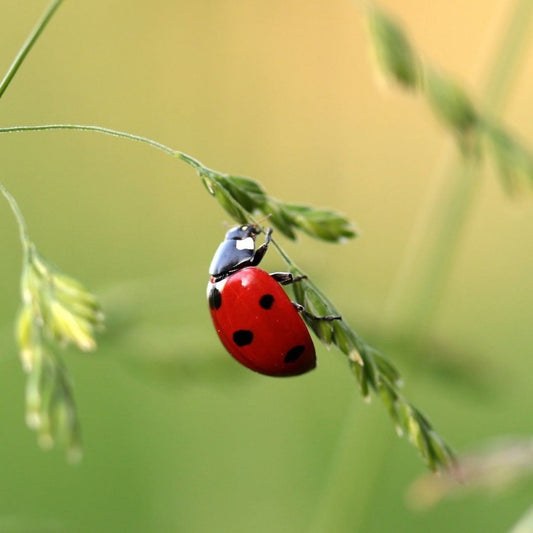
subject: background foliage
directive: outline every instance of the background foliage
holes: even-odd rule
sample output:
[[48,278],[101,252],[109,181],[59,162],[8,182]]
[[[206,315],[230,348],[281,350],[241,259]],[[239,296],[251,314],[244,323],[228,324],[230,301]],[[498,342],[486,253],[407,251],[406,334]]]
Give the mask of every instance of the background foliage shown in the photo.
[[[65,354],[73,376],[84,431],[85,457],[80,466],[68,466],[60,452],[42,453],[23,424],[23,379],[11,330],[18,303],[20,258],[17,230],[7,207],[0,209],[0,240],[2,244],[0,329],[3,438],[0,529],[7,531],[365,531],[500,531],[509,529],[532,501],[531,485],[524,484],[496,498],[477,493],[465,499],[446,501],[428,511],[416,512],[404,504],[405,489],[424,468],[406,442],[397,438],[382,408],[361,402],[342,355],[319,349],[320,369],[296,380],[273,380],[251,374],[226,356],[211,328],[204,296],[209,261],[224,232],[223,215],[190,169],[155,151],[116,139],[69,132],[1,136],[2,180],[19,202],[38,248],[61,268],[99,291],[109,318],[108,333],[96,354]],[[494,436],[530,434],[533,420],[529,382],[532,369],[533,214],[530,198],[512,202],[486,171],[433,329],[433,343],[423,360],[386,348],[387,336],[378,335],[394,274],[443,149],[444,131],[418,99],[395,90],[377,91],[368,52],[368,40],[360,12],[350,2],[128,2],[64,3],[2,99],[2,125],[60,122],[98,124],[148,136],[196,156],[211,167],[259,179],[271,193],[285,200],[332,206],[348,214],[362,230],[361,239],[339,247],[302,238],[298,246],[284,241],[287,251],[334,300],[346,318],[396,361],[408,385],[407,391],[455,447],[465,451]],[[448,3],[386,2],[407,24],[410,36],[431,60],[453,74],[476,96],[477,74],[493,52],[506,15],[506,2],[491,0],[454,7]],[[42,2],[3,0],[0,22],[0,67],[4,72],[43,7]],[[533,140],[531,103],[533,55],[528,54],[514,83],[505,112],[507,124],[523,138]],[[281,259],[272,251],[265,262],[272,271],[281,268]]]

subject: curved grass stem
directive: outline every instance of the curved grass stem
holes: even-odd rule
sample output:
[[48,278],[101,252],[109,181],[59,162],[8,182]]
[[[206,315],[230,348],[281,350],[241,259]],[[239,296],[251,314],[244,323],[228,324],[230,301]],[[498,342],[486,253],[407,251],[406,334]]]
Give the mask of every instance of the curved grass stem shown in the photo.
[[1,182],[0,184],[0,190],[8,202],[14,214],[19,230],[20,238],[24,253],[27,253],[30,247],[31,243],[29,237],[25,220],[19,207],[15,199],[9,192]]
[[54,131],[65,130],[87,132],[94,132],[135,141],[149,145],[169,154],[180,157],[186,162],[193,166],[193,162],[198,163],[195,159],[149,138],[133,134],[99,126],[91,125],[67,124],[46,124],[42,125],[32,125],[20,126],[0,127],[0,134],[7,133],[16,133],[46,131]]
[[197,172],[201,172],[209,175],[214,172],[195,158],[183,152],[171,148],[161,143],[147,137],[134,134],[100,126],[92,125],[68,124],[44,124],[42,125],[30,125],[20,126],[0,127],[0,134],[49,131],[59,131],[63,130],[85,132],[93,132],[142,143],[157,149],[180,159],[196,170]]
[[[295,238],[294,230],[301,230],[316,238],[336,243],[343,237],[354,237],[356,234],[348,220],[340,214],[328,209],[317,209],[297,204],[286,204],[269,196],[260,184],[249,178],[233,176],[210,169],[192,157],[148,138],[97,126],[57,124],[58,125],[25,126],[0,128],[0,133],[9,133],[29,131],[63,130],[91,131],[145,143],[182,160],[194,169],[208,191],[238,223],[257,223],[253,215],[258,212],[271,217],[270,222],[289,238]],[[429,421],[400,392],[400,375],[395,366],[377,350],[368,344],[342,319],[329,322],[311,320],[304,316],[304,320],[326,346],[335,345],[346,357],[348,366],[354,375],[362,396],[368,401],[372,392],[381,399],[399,433],[408,437],[431,469],[446,468],[453,460],[453,451],[433,429]],[[292,287],[296,301],[317,316],[340,315],[334,305],[320,289],[309,280],[276,242],[272,241],[293,274],[306,279]]]

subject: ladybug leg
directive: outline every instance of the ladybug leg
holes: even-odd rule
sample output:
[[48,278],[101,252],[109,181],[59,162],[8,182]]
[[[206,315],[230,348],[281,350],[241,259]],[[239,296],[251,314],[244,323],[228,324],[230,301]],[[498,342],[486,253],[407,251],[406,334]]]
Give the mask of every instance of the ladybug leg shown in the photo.
[[251,266],[256,266],[260,263],[268,249],[268,246],[271,240],[272,228],[267,228],[265,235],[265,242],[255,250],[252,258],[250,259],[249,264]]
[[335,315],[317,316],[306,310],[304,306],[295,302],[292,302],[295,309],[306,317],[313,320],[331,321],[336,320],[341,320],[342,318],[341,316]]
[[282,285],[288,285],[302,280],[303,279],[307,279],[307,275],[294,276],[289,272],[276,272],[269,274],[273,279]]

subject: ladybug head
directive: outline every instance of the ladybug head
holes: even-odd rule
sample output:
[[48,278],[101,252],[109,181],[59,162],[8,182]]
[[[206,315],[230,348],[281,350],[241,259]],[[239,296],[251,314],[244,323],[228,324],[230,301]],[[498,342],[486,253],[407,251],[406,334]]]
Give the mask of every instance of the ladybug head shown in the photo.
[[246,225],[237,226],[232,228],[226,233],[225,240],[243,240],[248,238],[252,238],[255,242],[255,239],[260,232],[259,228],[251,223]]
[[226,234],[225,239],[219,246],[214,256],[209,269],[210,274],[217,280],[220,280],[234,272],[242,268],[255,265],[261,258],[264,252],[256,258],[255,241],[261,231],[258,225],[251,224],[247,224],[231,228]]

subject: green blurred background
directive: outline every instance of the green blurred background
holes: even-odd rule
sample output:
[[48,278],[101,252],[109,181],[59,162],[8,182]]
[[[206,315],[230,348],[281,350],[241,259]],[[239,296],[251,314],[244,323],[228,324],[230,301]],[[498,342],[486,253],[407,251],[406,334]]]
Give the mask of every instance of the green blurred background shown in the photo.
[[[445,501],[426,511],[415,511],[406,504],[406,489],[425,470],[414,449],[396,434],[379,400],[364,405],[342,355],[319,347],[319,369],[298,379],[277,380],[256,375],[239,366],[224,352],[211,326],[205,300],[206,269],[229,221],[186,165],[144,145],[89,133],[51,132],[0,136],[1,180],[18,200],[40,251],[66,272],[82,280],[103,298],[110,324],[96,354],[67,353],[84,434],[85,458],[79,466],[68,466],[61,451],[42,452],[24,422],[24,380],[11,332],[18,304],[20,257],[17,229],[5,201],[0,209],[1,275],[1,362],[0,531],[357,532],[497,532],[509,530],[533,501],[531,482],[499,494],[478,493]],[[362,230],[361,238],[338,247],[309,240],[282,245],[336,303],[347,320],[379,347],[388,341],[377,334],[394,276],[448,136],[420,99],[377,84],[364,21],[354,1],[139,1],[97,0],[90,2],[64,2],[1,101],[1,125],[60,123],[96,124],[147,136],[190,154],[214,169],[255,177],[278,199],[333,207],[349,215]],[[533,207],[531,195],[511,202],[487,167],[433,327],[433,336],[459,356],[456,376],[389,350],[404,376],[406,393],[458,451],[474,449],[482,442],[498,435],[527,436],[532,430],[533,314]],[[460,3],[391,0],[382,4],[402,19],[418,48],[433,62],[453,74],[476,96],[476,82],[496,49],[510,3],[503,0]],[[47,3],[36,0],[1,0],[0,70],[4,72]],[[528,53],[512,85],[504,117],[511,128],[533,144],[533,53]],[[284,268],[274,251],[265,262],[268,269]]]

